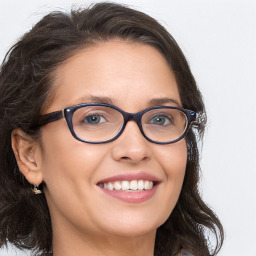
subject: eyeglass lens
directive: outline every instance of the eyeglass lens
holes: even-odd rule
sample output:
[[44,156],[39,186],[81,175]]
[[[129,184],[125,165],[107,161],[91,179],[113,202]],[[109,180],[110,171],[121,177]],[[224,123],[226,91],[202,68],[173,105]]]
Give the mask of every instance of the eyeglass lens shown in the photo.
[[[110,107],[102,106],[86,106],[78,109],[74,112],[72,121],[75,134],[81,139],[86,141],[97,142],[109,140],[117,135],[121,129],[124,123],[124,117],[119,111]],[[183,112],[177,109],[171,109],[162,108],[158,109],[153,109],[143,114],[141,121],[142,128],[146,136],[150,139],[159,142],[167,142],[177,140],[184,132],[187,125],[187,117]]]

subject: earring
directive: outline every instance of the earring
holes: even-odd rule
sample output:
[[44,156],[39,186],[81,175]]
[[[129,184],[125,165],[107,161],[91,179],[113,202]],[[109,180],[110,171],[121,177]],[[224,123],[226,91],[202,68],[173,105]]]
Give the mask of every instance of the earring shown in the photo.
[[43,193],[42,190],[39,189],[39,186],[33,185],[32,192],[33,190],[33,193],[37,195],[38,194],[42,194]]

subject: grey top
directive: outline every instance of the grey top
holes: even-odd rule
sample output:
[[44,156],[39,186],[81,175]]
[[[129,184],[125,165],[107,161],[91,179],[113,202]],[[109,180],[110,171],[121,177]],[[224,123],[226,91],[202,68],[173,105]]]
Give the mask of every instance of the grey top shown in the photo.
[[187,252],[183,252],[185,251],[181,252],[180,256],[193,256],[193,255]]
[[[193,255],[187,252],[183,251],[184,252],[180,252],[182,253],[178,255],[180,256],[193,256]],[[46,254],[40,255],[43,256],[53,256],[53,254],[51,253]]]

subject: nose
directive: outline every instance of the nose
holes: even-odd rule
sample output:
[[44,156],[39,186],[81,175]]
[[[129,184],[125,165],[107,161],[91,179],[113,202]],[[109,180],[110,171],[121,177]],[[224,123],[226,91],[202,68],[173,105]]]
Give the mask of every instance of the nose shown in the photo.
[[139,163],[139,162],[148,160],[151,156],[151,152],[149,144],[150,142],[147,141],[142,134],[137,124],[133,121],[129,121],[126,125],[126,126],[122,134],[113,142],[115,143],[113,148],[112,149],[112,156],[114,160],[119,161],[125,161],[134,164]]

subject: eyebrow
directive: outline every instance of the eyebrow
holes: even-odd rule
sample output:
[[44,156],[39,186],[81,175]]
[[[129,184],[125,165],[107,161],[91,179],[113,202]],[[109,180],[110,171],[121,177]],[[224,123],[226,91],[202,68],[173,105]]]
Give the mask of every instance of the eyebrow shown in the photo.
[[93,102],[97,103],[108,104],[113,105],[113,101],[108,97],[102,96],[97,96],[92,95],[88,96],[82,97],[77,100],[75,104],[87,103],[92,102],[93,104]]
[[163,98],[155,98],[150,100],[149,103],[149,104],[153,106],[158,105],[162,105],[167,103],[171,103],[176,105],[180,107],[181,107],[181,104],[176,100],[172,98],[169,98],[165,97]]
[[[83,103],[87,103],[91,102],[98,103],[114,105],[113,101],[111,98],[104,96],[99,96],[92,95],[83,97],[77,99],[74,105]],[[181,104],[176,100],[172,98],[164,97],[162,98],[154,98],[149,101],[149,105],[152,106],[162,105],[165,104],[169,103],[174,104],[179,107],[181,107]]]

